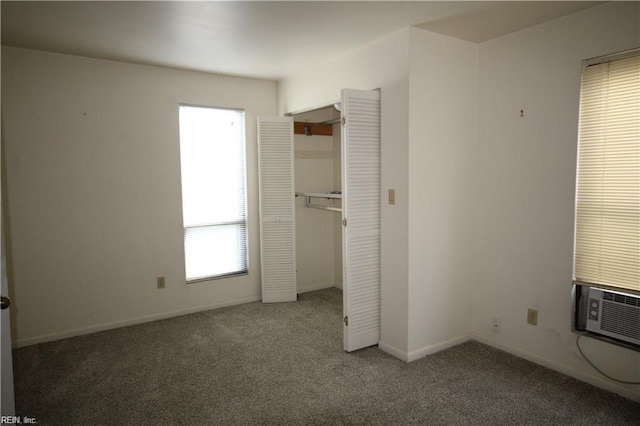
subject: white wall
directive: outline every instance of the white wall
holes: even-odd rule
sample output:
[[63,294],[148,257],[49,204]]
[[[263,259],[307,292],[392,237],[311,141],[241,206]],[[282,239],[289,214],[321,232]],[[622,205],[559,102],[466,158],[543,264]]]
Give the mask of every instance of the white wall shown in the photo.
[[[296,197],[296,252],[297,292],[300,293],[334,286],[334,220],[338,213],[305,207],[304,197]],[[295,135],[294,141],[295,157],[295,192],[330,192],[334,190],[333,149],[334,145],[332,136],[307,135]],[[319,204],[333,205],[333,201],[329,201],[321,199],[312,199],[311,202]]]
[[[615,385],[601,378],[580,356],[575,345],[576,335],[571,332],[571,292],[575,181],[581,60],[636,47],[640,44],[639,13],[638,2],[613,2],[559,19],[537,27],[483,43],[480,47],[479,71],[477,172],[475,182],[473,285],[473,328],[478,339],[595,384],[640,400],[640,387]],[[640,380],[640,354],[589,339],[582,339],[587,354],[604,370],[621,379]],[[528,307],[539,310],[539,322],[537,328],[526,323]],[[495,334],[489,330],[492,316],[502,320],[501,334]]]
[[390,347],[406,353],[408,344],[407,323],[408,296],[407,292],[408,256],[408,173],[408,76],[409,30],[407,29],[370,44],[309,71],[278,82],[278,109],[280,114],[328,105],[339,99],[341,89],[347,88],[369,90],[380,88],[382,100],[382,182],[383,194],[389,188],[396,188],[396,206],[390,206],[383,203],[381,215],[382,266],[382,320],[381,339]]
[[[234,78],[4,47],[2,51],[3,118],[8,206],[15,322],[17,344],[33,343],[207,308],[260,299],[260,281],[257,182],[256,115],[275,115],[276,101],[275,82]],[[246,122],[249,235],[249,275],[185,285],[183,252],[177,108],[179,103],[245,108]],[[156,276],[166,276],[166,289],[156,290]]]
[[410,33],[409,128],[409,324],[409,359],[414,359],[469,339],[471,332],[471,291],[473,152],[475,138],[477,45],[449,37],[413,28]]

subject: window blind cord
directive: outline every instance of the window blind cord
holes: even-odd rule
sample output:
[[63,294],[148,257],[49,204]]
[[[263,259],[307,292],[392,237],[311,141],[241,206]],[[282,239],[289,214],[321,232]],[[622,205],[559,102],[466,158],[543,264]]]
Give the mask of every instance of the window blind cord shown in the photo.
[[602,375],[611,380],[618,383],[625,384],[640,385],[640,381],[629,381],[619,380],[612,377],[605,373],[599,368],[591,361],[587,357],[580,346],[579,342],[582,336],[583,335],[579,334],[576,340],[576,345],[580,353],[590,366],[594,368],[598,372]]

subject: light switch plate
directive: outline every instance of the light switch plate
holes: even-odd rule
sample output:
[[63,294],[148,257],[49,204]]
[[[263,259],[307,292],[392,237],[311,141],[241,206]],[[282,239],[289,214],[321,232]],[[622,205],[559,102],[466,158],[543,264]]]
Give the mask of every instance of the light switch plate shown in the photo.
[[388,192],[388,204],[391,205],[395,205],[395,189],[389,189]]

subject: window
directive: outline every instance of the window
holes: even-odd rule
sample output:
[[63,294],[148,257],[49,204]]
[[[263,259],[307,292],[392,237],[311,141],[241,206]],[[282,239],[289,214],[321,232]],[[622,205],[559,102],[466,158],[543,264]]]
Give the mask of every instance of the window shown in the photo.
[[640,51],[636,50],[585,62],[583,70],[580,112],[574,273],[574,280],[576,284],[610,287],[640,294]]
[[186,279],[193,281],[247,272],[247,237],[245,171],[244,112],[239,110],[180,105],[179,112],[183,217]]

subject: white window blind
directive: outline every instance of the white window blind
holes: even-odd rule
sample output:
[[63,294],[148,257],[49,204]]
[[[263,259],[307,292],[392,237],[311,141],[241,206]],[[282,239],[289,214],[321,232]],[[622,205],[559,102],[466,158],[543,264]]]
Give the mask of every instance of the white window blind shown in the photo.
[[602,63],[588,64],[583,68],[580,113],[578,173],[577,186],[574,281],[579,284],[606,286],[640,292],[640,57],[638,50],[609,58]]
[[223,109],[180,105],[179,113],[182,190],[186,280],[190,281],[247,272],[247,253],[244,115],[243,110]]

